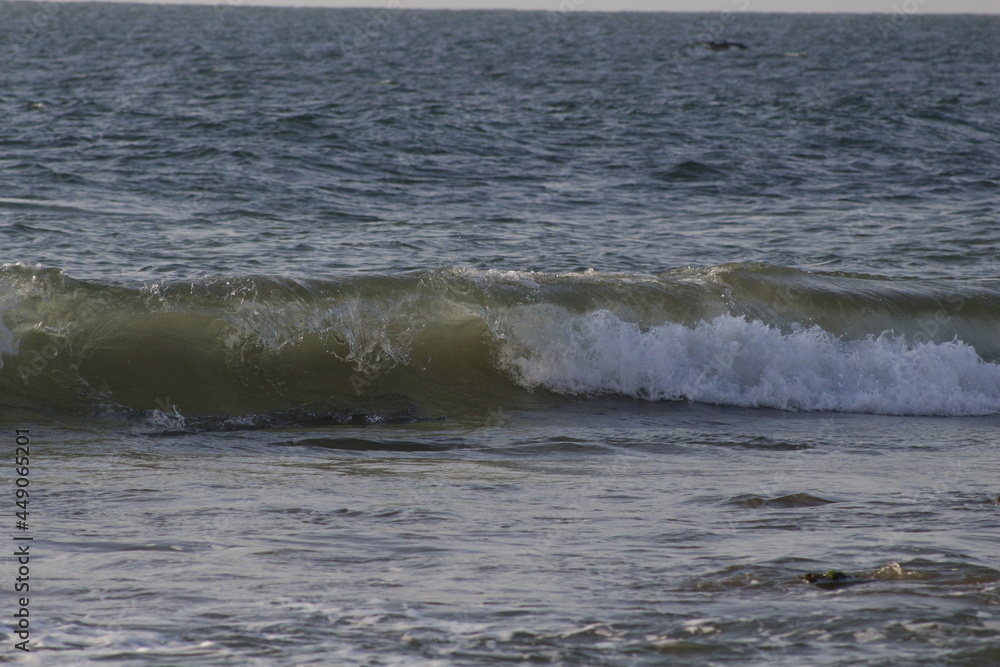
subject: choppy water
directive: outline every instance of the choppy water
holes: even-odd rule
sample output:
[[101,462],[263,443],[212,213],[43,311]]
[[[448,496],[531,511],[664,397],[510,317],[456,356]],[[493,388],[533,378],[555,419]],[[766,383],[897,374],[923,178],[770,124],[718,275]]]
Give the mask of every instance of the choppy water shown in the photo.
[[[7,595],[3,659],[32,664],[540,664],[994,665],[1000,658],[997,515],[1000,426],[1000,19],[983,17],[708,15],[318,10],[5,3],[0,8],[0,261],[0,418],[14,448],[14,428],[31,431],[32,653],[13,649],[14,593]],[[696,43],[729,39],[750,47],[713,52]],[[845,571],[848,580],[805,582],[803,574]],[[16,567],[5,560],[0,575],[9,589]]]

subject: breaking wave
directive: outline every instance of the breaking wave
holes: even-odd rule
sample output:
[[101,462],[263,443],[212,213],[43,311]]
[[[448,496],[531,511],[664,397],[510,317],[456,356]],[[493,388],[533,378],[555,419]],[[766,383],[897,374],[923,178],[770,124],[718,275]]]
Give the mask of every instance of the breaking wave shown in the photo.
[[304,279],[261,276],[216,277],[184,282],[127,285],[72,279],[58,269],[14,264],[0,268],[0,398],[7,405],[83,411],[125,408],[191,416],[301,413],[335,415],[347,423],[391,405],[391,414],[480,410],[529,391],[580,396],[621,395],[643,400],[687,400],[734,406],[908,415],[972,415],[1000,413],[1000,280],[904,280],[852,274],[822,274],[764,265],[735,264],[652,275],[484,271],[456,267],[401,274]]

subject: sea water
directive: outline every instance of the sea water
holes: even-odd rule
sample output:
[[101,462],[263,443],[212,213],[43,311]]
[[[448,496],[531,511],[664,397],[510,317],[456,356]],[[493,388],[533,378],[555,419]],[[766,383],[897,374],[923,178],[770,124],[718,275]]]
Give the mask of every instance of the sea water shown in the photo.
[[[92,664],[641,665],[991,665],[1000,661],[998,500],[1000,460],[1000,20],[982,16],[687,14],[468,11],[336,10],[33,3],[0,5],[0,248],[0,413],[5,435],[9,553],[30,544],[30,564],[2,561],[3,660],[42,665]],[[711,51],[702,43],[729,39],[749,48]],[[30,568],[30,590],[15,592],[21,566]],[[14,462],[23,443],[31,462]]]

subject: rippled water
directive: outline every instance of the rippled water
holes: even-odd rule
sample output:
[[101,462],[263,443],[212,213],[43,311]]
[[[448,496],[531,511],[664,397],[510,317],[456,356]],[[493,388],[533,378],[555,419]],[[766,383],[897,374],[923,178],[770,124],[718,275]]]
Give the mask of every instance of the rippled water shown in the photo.
[[[992,665],[1000,661],[997,512],[1000,429],[1000,188],[1000,21],[986,17],[710,15],[322,10],[5,2],[0,8],[0,260],[0,415],[12,449],[15,428],[30,431],[32,569],[30,654],[15,650],[13,592],[4,597],[4,660],[35,664],[121,664]],[[750,48],[713,52],[698,42],[735,40]],[[3,588],[17,576],[11,558],[0,565]]]
[[[5,242],[19,258],[61,267],[78,278],[137,279],[256,272],[310,276],[341,271],[394,271],[460,264],[550,271],[612,268],[642,272],[735,261],[920,276],[997,276],[997,19],[971,16],[912,18],[899,26],[887,17],[732,15],[718,36],[711,15],[461,12],[389,12],[386,27],[359,39],[377,12],[173,7],[14,5],[4,7],[8,36],[3,147]],[[707,34],[750,42],[748,51],[713,52],[687,46]]]
[[[817,414],[613,401],[498,409],[478,423],[322,428],[166,435],[155,428],[77,427],[41,443],[44,498],[36,548],[43,552],[39,665],[99,656],[136,664],[216,663],[487,664],[513,662],[572,664],[989,664],[996,659],[998,576],[995,561],[996,418],[952,420]],[[800,579],[805,573],[844,569],[860,582],[835,591],[815,587]]]

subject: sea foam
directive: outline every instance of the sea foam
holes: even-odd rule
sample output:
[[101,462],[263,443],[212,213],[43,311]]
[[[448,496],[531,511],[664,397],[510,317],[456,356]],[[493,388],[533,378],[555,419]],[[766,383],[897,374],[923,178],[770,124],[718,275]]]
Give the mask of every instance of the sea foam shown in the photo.
[[889,333],[852,340],[843,339],[817,327],[795,327],[787,331],[759,322],[725,314],[693,326],[671,323],[643,328],[604,310],[574,316],[547,305],[517,308],[494,321],[503,340],[499,363],[523,386],[570,394],[617,394],[652,400],[690,400],[716,404],[809,411],[837,411],[903,415],[980,415],[1000,412],[1000,366],[983,361],[973,347],[961,341],[910,343],[902,336]]

